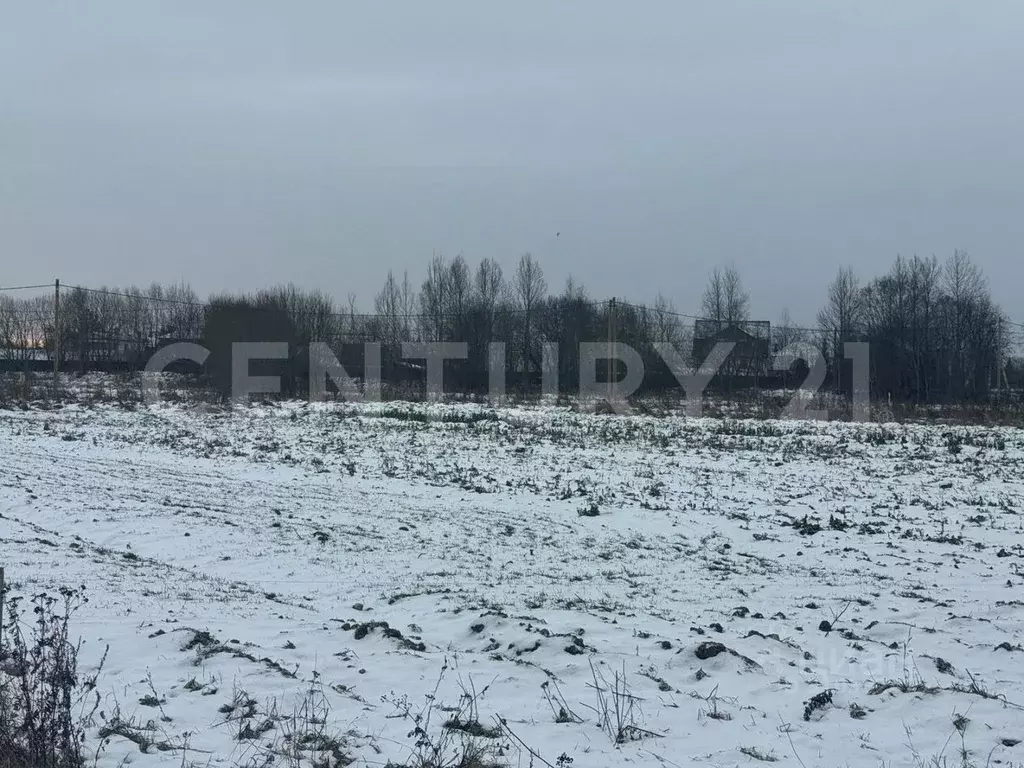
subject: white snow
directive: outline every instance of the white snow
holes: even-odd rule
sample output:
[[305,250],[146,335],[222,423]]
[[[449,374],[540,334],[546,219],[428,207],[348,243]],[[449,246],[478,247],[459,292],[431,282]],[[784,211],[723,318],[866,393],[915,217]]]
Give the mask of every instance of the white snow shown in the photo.
[[[250,740],[238,740],[239,728],[265,720],[222,711],[237,696],[289,714],[316,678],[329,704],[326,728],[343,739],[345,754],[363,765],[408,764],[417,749],[401,702],[418,711],[458,703],[462,687],[478,691],[478,720],[490,728],[498,717],[545,762],[561,767],[758,764],[755,752],[789,766],[912,766],[942,756],[951,764],[1004,765],[1024,763],[1024,722],[1023,431],[1017,429],[595,416],[549,407],[494,410],[472,405],[292,405],[227,410],[180,406],[0,411],[0,534],[8,580],[19,595],[85,584],[90,600],[73,619],[87,670],[111,647],[99,684],[107,724],[117,711],[152,737],[146,751],[119,735],[99,740],[100,718],[90,732],[90,753],[99,749],[98,765],[261,764],[260,744],[279,739],[285,723]],[[617,745],[598,725],[595,673],[610,686],[623,672],[636,705],[634,739]],[[509,765],[529,765],[532,759],[508,735],[492,742]],[[557,722],[545,695],[557,691],[582,722]],[[385,621],[410,643],[373,628],[358,640],[352,625]],[[731,650],[701,661],[694,653],[702,642],[720,642]],[[804,718],[805,702],[828,689],[832,700]],[[201,629],[223,644],[183,650]],[[450,713],[438,709],[429,726],[433,739]],[[909,689],[871,692],[892,680]],[[160,707],[139,703],[154,691]]]

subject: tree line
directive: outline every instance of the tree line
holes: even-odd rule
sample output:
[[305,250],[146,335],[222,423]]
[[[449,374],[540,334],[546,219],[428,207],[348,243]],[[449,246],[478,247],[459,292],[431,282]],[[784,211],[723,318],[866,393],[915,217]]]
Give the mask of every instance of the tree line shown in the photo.
[[[527,253],[507,276],[498,261],[487,258],[472,266],[462,257],[432,257],[418,286],[408,275],[389,272],[369,314],[358,311],[353,295],[342,305],[325,293],[285,285],[246,295],[213,295],[203,302],[188,285],[61,290],[58,328],[53,296],[24,299],[0,294],[0,359],[10,367],[53,357],[58,337],[62,368],[69,370],[140,368],[157,348],[172,341],[198,341],[212,351],[207,372],[220,382],[230,377],[229,350],[234,341],[283,341],[294,351],[284,366],[287,387],[302,387],[303,354],[311,342],[326,341],[346,367],[361,368],[364,342],[381,343],[383,381],[416,380],[421,369],[402,357],[402,342],[466,342],[469,358],[451,363],[445,382],[458,391],[487,391],[490,342],[505,342],[505,365],[513,389],[538,390],[547,375],[571,390],[579,380],[579,343],[611,339],[635,349],[645,364],[645,389],[673,389],[677,383],[657,347],[669,343],[689,366],[696,367],[719,336],[740,342],[732,363],[748,348],[744,366],[725,364],[719,385],[728,387],[797,385],[808,368],[821,363],[828,387],[848,389],[845,342],[870,343],[870,382],[874,395],[920,402],[978,400],[996,388],[1020,384],[1020,364],[1010,359],[1016,329],[993,301],[983,273],[962,250],[947,260],[897,257],[887,273],[863,282],[850,267],[841,268],[827,291],[813,327],[796,327],[785,310],[774,324],[750,320],[750,294],[735,267],[715,268],[709,276],[698,316],[683,315],[660,293],[651,304],[591,299],[583,285],[570,278],[560,291],[551,291],[540,263]],[[774,370],[772,356],[797,344],[804,359],[798,370]],[[606,366],[605,376],[621,375]]]

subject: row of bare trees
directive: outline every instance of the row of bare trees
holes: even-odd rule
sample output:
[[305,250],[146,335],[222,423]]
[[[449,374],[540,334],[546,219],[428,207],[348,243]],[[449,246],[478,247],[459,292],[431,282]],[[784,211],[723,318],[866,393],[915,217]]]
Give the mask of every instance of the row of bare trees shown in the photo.
[[582,286],[570,278],[560,293],[550,293],[542,266],[529,253],[521,257],[513,274],[506,276],[499,262],[485,258],[472,268],[461,255],[450,260],[438,255],[430,261],[425,279],[417,290],[406,273],[400,280],[391,272],[375,301],[376,316],[368,329],[394,349],[406,341],[467,342],[470,356],[462,368],[467,386],[474,388],[486,385],[487,350],[491,341],[505,342],[506,368],[521,381],[537,387],[546,372],[567,385],[578,382],[579,342],[605,340],[612,332],[618,341],[636,348],[652,366],[659,359],[652,346],[656,341],[682,345],[686,336],[684,322],[667,299],[659,295],[652,308],[590,299]]
[[146,290],[132,286],[119,290],[74,288],[61,291],[60,312],[56,312],[54,295],[22,299],[0,294],[0,360],[15,363],[43,359],[52,360],[55,349],[60,349],[61,363],[85,369],[102,362],[135,360],[167,339],[198,339],[202,328],[204,308],[195,292],[186,285],[164,286],[155,283]]
[[[1006,372],[1020,369],[1012,362],[1014,327],[992,300],[985,277],[964,251],[957,251],[943,264],[935,258],[898,257],[886,274],[862,283],[852,268],[841,268],[812,327],[798,327],[785,310],[769,333],[772,353],[801,344],[817,350],[826,362],[830,384],[841,389],[849,386],[842,345],[850,340],[870,343],[870,383],[874,393],[902,400],[927,401],[977,399],[1008,383]],[[577,373],[574,348],[580,340],[604,340],[612,324],[615,338],[639,351],[657,383],[672,384],[653,349],[656,343],[668,342],[680,349],[685,360],[692,351],[694,325],[660,295],[650,307],[621,302],[614,307],[589,300],[583,287],[570,280],[561,294],[549,294],[541,266],[527,254],[507,281],[497,263],[486,258],[473,271],[463,259],[433,258],[419,292],[404,274],[400,283],[391,273],[376,302],[381,337],[396,342],[416,339],[469,341],[472,349],[494,339],[509,343],[511,370],[538,371],[543,367],[542,345],[557,345],[560,377],[571,381]],[[750,296],[735,266],[713,269],[702,298],[699,334],[735,327],[751,333]],[[770,379],[770,360],[765,360],[761,374]]]
[[897,258],[888,272],[863,285],[851,268],[842,268],[828,289],[827,302],[818,315],[822,347],[834,368],[838,368],[844,341],[865,341],[870,343],[872,390],[904,400],[929,401],[975,399],[1006,383],[1006,361],[1012,351],[1013,327],[1000,308],[993,303],[985,277],[965,252],[957,250],[944,264],[934,258]]
[[52,342],[53,312],[53,301],[45,297],[36,297],[29,299],[18,299],[8,295],[0,294],[0,360],[7,362],[22,362],[31,360],[43,354]]
[[[466,390],[486,388],[490,341],[505,342],[506,368],[524,387],[536,388],[545,374],[555,374],[566,387],[579,380],[579,342],[613,339],[638,351],[645,363],[649,388],[671,387],[676,384],[655,347],[668,342],[693,365],[694,319],[676,312],[671,302],[659,294],[652,305],[590,300],[583,286],[569,279],[561,292],[551,292],[540,263],[527,253],[508,276],[497,261],[485,258],[473,267],[462,257],[433,256],[418,286],[408,275],[389,272],[370,315],[358,313],[352,294],[343,307],[327,294],[285,286],[246,296],[216,296],[203,303],[187,285],[91,290],[76,288],[62,291],[59,329],[55,330],[53,296],[22,299],[0,294],[0,360],[9,363],[51,358],[59,333],[62,364],[71,370],[115,365],[140,368],[155,348],[174,340],[199,340],[213,350],[237,341],[286,341],[298,352],[314,341],[325,341],[336,348],[371,341],[383,343],[385,376],[402,372],[401,343],[419,341],[466,341],[470,358],[452,368],[451,385]],[[800,342],[817,350],[827,362],[832,384],[842,385],[844,341],[870,342],[872,391],[899,399],[950,400],[980,398],[1005,381],[1006,361],[1010,348],[1009,323],[992,301],[984,276],[963,251],[946,260],[898,257],[888,273],[863,284],[851,268],[842,268],[829,288],[815,328],[797,327],[785,312],[769,333],[772,353]],[[712,270],[703,296],[697,334],[768,326],[750,322],[750,297],[737,270],[731,266]],[[772,371],[767,358],[758,372],[766,385]]]

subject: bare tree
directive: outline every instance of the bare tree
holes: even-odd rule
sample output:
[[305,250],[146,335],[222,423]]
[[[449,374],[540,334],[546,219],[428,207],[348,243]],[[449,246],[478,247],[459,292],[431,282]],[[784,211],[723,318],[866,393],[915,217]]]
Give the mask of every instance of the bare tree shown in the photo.
[[366,319],[359,315],[357,309],[357,295],[353,292],[348,292],[347,297],[347,318],[343,321],[339,321],[338,326],[338,332],[345,335],[354,340],[361,336],[366,340]]
[[656,297],[652,308],[653,336],[652,341],[656,343],[667,343],[679,348],[684,339],[684,330],[672,302],[659,293]]
[[547,291],[547,284],[539,263],[528,253],[522,256],[518,266],[515,283],[515,289],[519,304],[524,311],[534,310]]
[[450,264],[448,268],[448,280],[446,310],[450,338],[459,341],[465,341],[464,337],[472,295],[472,283],[469,266],[463,257],[459,255]]
[[374,305],[379,327],[382,342],[386,344],[398,344],[402,339],[402,323],[400,317],[402,310],[402,293],[392,271],[389,270],[384,286],[375,298]]
[[506,291],[502,269],[499,263],[493,259],[485,258],[479,264],[475,277],[475,291],[477,300],[483,309],[489,313],[493,313]]
[[850,267],[842,267],[829,287],[826,305],[818,312],[818,324],[822,330],[833,334],[840,342],[852,339],[860,327],[863,319],[863,298],[858,278]]
[[427,276],[422,285],[420,295],[420,300],[424,339],[430,341],[444,341],[445,329],[445,315],[449,301],[449,282],[450,276],[446,261],[442,255],[434,255],[427,268]]
[[712,272],[702,298],[702,313],[705,319],[712,320],[719,326],[724,323],[726,313],[725,308],[725,299],[724,278],[720,269],[716,267]]
[[817,320],[821,333],[822,352],[830,359],[833,373],[838,371],[844,342],[852,340],[861,328],[864,318],[865,296],[861,289],[858,278],[851,267],[841,267],[828,289],[826,305],[818,312]]
[[749,293],[743,289],[741,277],[735,267],[731,265],[724,269],[715,268],[711,274],[702,299],[702,312],[705,318],[715,321],[716,326],[720,328],[744,322],[749,318]]
[[481,353],[485,345],[494,340],[497,317],[500,305],[504,302],[507,292],[501,266],[494,259],[486,258],[479,263],[474,279],[473,302],[473,327],[470,334],[476,342]]
[[980,270],[972,261],[967,251],[957,249],[947,261],[943,269],[943,287],[949,297],[955,301],[967,302],[979,298],[985,291],[987,287],[987,282]]
[[412,340],[413,328],[411,321],[416,309],[418,297],[409,279],[408,272],[404,272],[399,296],[400,300],[399,304],[400,314],[402,321],[402,340],[407,341]]
[[744,322],[749,319],[749,293],[743,289],[741,278],[738,272],[734,266],[728,266],[725,271],[723,277],[723,283],[725,306],[725,322],[730,325]]
[[32,335],[29,308],[26,302],[4,295],[0,295],[0,359],[11,361],[22,361],[30,359],[33,353],[36,342]]
[[950,395],[959,395],[966,389],[971,373],[969,343],[972,333],[972,326],[980,314],[977,310],[987,293],[987,284],[979,269],[972,261],[966,251],[957,249],[943,267],[942,285],[947,298],[946,329],[945,335],[949,350],[946,363]]
[[547,292],[547,284],[540,266],[528,252],[522,256],[519,262],[515,282],[515,292],[519,307],[522,311],[524,316],[523,325],[523,362],[527,367],[533,362],[538,363],[537,356],[533,354],[532,343],[533,317]]
[[794,326],[788,308],[784,308],[782,311],[773,331],[773,351],[777,352],[797,343],[807,341],[807,335],[805,331]]

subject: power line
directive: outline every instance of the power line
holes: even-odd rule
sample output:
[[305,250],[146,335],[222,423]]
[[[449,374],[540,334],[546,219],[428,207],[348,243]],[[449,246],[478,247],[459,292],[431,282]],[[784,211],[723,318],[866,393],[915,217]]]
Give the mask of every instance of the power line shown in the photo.
[[48,288],[53,288],[55,283],[48,283],[46,284],[11,286],[6,286],[0,287],[0,291],[13,291],[28,290]]
[[68,284],[63,287],[90,293],[128,298],[139,299],[145,301],[186,306],[204,307],[209,306],[209,302],[190,301],[170,299],[162,297],[148,296],[141,294],[133,294],[124,292],[93,288],[77,285]]

